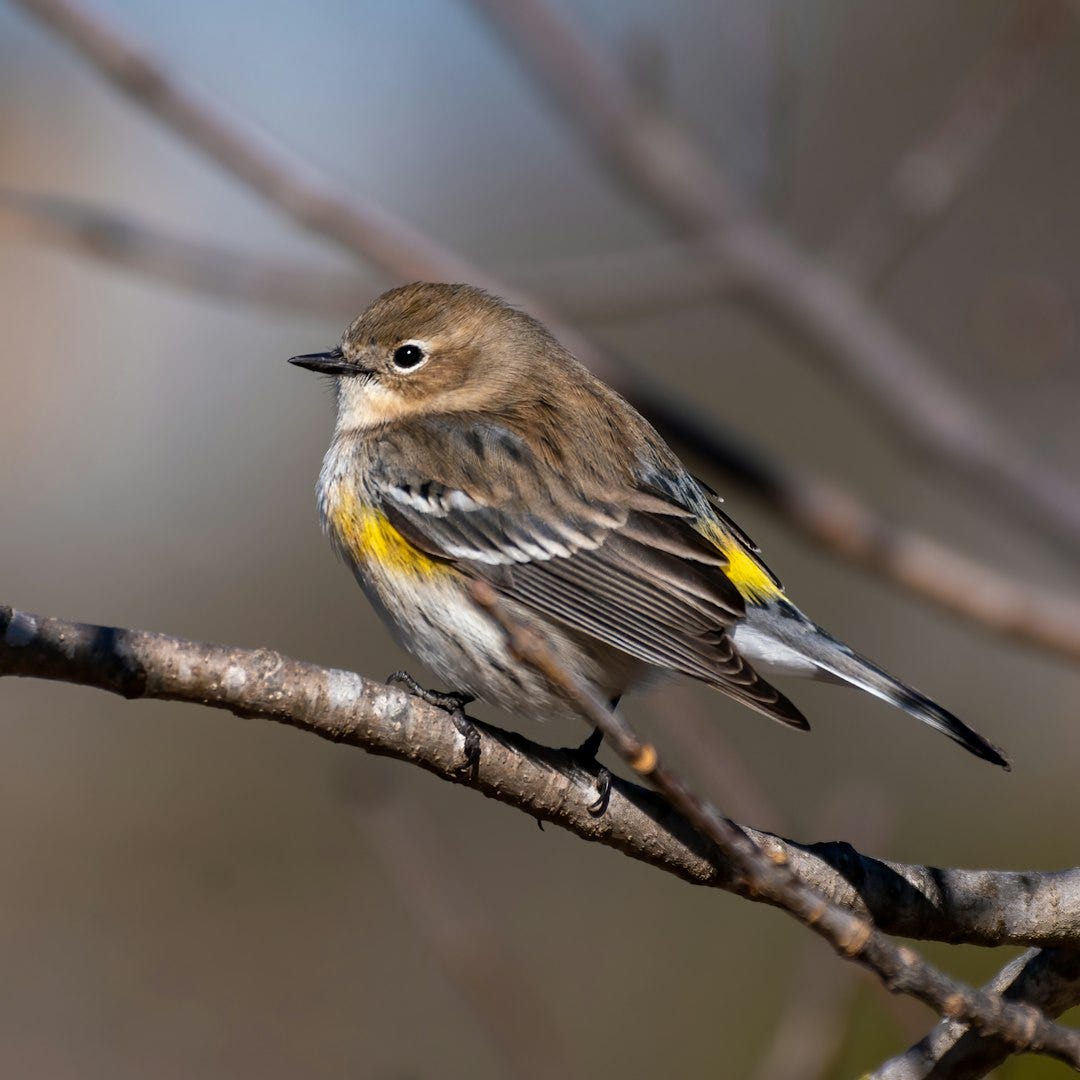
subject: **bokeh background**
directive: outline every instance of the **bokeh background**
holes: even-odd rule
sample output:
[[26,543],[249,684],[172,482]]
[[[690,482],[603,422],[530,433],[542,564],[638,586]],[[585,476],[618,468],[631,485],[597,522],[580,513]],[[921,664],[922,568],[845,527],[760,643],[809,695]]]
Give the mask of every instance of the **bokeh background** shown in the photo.
[[[413,770],[270,725],[180,705],[127,702],[80,688],[11,679],[0,689],[0,1073],[34,1077],[317,1077],[761,1075],[794,1000],[834,993],[835,1044],[812,1075],[846,1077],[903,1048],[933,1017],[852,974],[783,915],[683,883]],[[381,677],[404,662],[319,534],[312,489],[333,416],[331,397],[284,358],[334,344],[345,321],[202,295],[29,241],[0,229],[0,600],[27,610],[255,646]],[[216,99],[332,175],[516,283],[542,293],[553,268],[651,245],[664,235],[596,166],[472,7],[457,0],[96,2]],[[850,838],[894,859],[949,865],[1054,868],[1077,863],[1078,675],[1065,664],[965,625],[817,552],[718,475],[710,475],[803,607],[819,621],[948,705],[1010,751],[1016,771],[1005,776],[883,704],[827,686],[793,688],[816,730],[802,738],[706,691],[672,699],[663,688],[628,704],[630,716],[676,760],[690,761],[723,808],[800,839]],[[942,110],[1016,8],[1004,0],[556,1],[607,52],[652,73],[654,93],[801,244],[826,245]],[[1066,20],[1034,88],[958,205],[908,257],[879,299],[883,308],[973,400],[1063,473],[1080,470],[1078,307],[1080,300],[1080,32]],[[581,323],[775,455],[850,486],[874,506],[1029,581],[1074,594],[1077,568],[1032,537],[1025,525],[899,444],[799,350],[746,312],[716,300],[665,315]],[[35,23],[0,4],[0,187],[67,196],[173,232],[320,271],[354,267],[343,254],[299,231],[112,91]],[[986,979],[1010,953],[929,946],[927,954],[969,980]],[[1029,1058],[1003,1067],[1002,1077],[1064,1075],[1064,1067]],[[514,1010],[529,1019],[516,1047],[497,1037]],[[561,746],[582,733],[553,726],[528,733]],[[370,271],[356,310],[390,282]]]

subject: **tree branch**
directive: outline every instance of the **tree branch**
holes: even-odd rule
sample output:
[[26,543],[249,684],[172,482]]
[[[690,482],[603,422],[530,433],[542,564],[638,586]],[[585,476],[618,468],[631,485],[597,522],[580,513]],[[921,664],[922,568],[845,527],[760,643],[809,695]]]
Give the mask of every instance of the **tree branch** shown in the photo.
[[742,828],[692,792],[677,773],[662,762],[654,746],[641,740],[623,717],[615,713],[601,695],[580,676],[560,662],[541,634],[513,619],[489,582],[475,581],[472,586],[472,597],[504,631],[512,654],[544,675],[552,688],[571,703],[588,724],[600,731],[623,760],[654,786],[697,832],[715,845],[717,853],[731,864],[745,893],[773,904],[826,941],[839,956],[871,970],[891,992],[913,996],[944,1016],[962,1019],[983,1035],[998,1038],[1014,1050],[1045,1053],[1080,1068],[1080,1033],[1058,1026],[1030,1006],[1007,1003],[997,994],[974,989],[943,973],[907,947],[899,946],[865,917],[830,902],[803,879],[786,858],[766,850]]
[[[671,440],[752,491],[789,524],[837,556],[864,567],[950,611],[1003,634],[1072,659],[1080,658],[1080,606],[1010,579],[884,519],[835,486],[786,468],[727,432],[689,402],[672,396],[666,388],[587,342],[575,331],[549,319],[549,325],[577,355],[650,417]],[[297,222],[393,275],[409,279],[468,280],[521,300],[521,293],[492,278],[380,208],[340,192],[301,162],[255,137],[100,19],[70,0],[16,0],[62,35],[107,79]],[[541,305],[529,302],[535,314],[544,314]]]
[[[894,880],[876,898],[866,894],[866,880],[838,887],[837,877],[852,878],[853,864],[873,864],[842,844],[839,873],[812,850],[731,823],[689,795],[674,776],[659,764],[654,748],[616,737],[616,744],[637,770],[661,785],[667,799],[622,782],[615,782],[605,814],[595,817],[588,808],[593,794],[582,790],[581,776],[566,772],[567,756],[486,725],[481,725],[481,763],[467,782],[482,793],[683,877],[783,908],[829,941],[838,952],[876,971],[892,990],[914,995],[945,1015],[961,1017],[1015,1049],[1043,1052],[1080,1066],[1080,1034],[1050,1024],[1035,1011],[1003,1004],[996,996],[967,988],[932,968],[910,950],[894,945],[882,932],[896,932],[894,915],[912,904],[912,889],[900,883],[897,868],[876,864]],[[192,701],[247,717],[270,719],[375,753],[407,760],[449,780],[461,782],[459,734],[447,716],[402,692],[351,673],[291,660],[276,652],[207,645],[149,633],[67,622],[0,608],[0,674],[34,676],[94,686],[131,698]],[[1066,926],[1076,935],[1080,904],[1061,892],[1080,890],[1080,874],[1021,875],[908,868],[941,880],[953,876],[997,877],[1002,888],[980,894],[975,924],[994,925],[994,944],[1008,940],[1009,916],[1032,917],[1034,891],[1055,893],[1049,909],[1040,912],[1057,934]],[[945,884],[947,903],[975,899]],[[1014,912],[1016,885],[1028,893],[1024,909]],[[944,926],[943,940],[964,940],[957,926]],[[609,713],[608,735],[623,731],[622,722]],[[588,718],[599,723],[605,712],[602,705]],[[815,887],[824,875],[833,890]],[[865,911],[877,917],[881,930],[868,920]]]
[[[562,751],[548,749],[522,736],[477,722],[482,742],[481,768],[474,779],[460,775],[461,739],[447,715],[396,689],[351,673],[290,659],[274,651],[199,643],[149,632],[103,627],[0,608],[0,675],[28,676],[91,686],[126,697],[184,701],[230,711],[239,716],[271,720],[380,755],[406,760],[452,782],[465,784],[486,795],[695,884],[746,894],[735,869],[658,795],[625,781],[614,780],[610,806],[601,818],[588,813],[594,797],[593,778],[576,767]],[[935,868],[873,859],[842,842],[801,844],[743,826],[744,832],[778,862],[784,862],[831,903],[871,917],[883,931],[907,937],[983,945],[1080,946],[1080,868],[1050,873]]]
[[[903,1054],[884,1062],[868,1080],[967,1080],[985,1076],[1013,1052],[1000,1040],[980,1035],[961,1022],[948,1019],[942,1021],[922,1040]],[[1080,1003],[1080,952],[1072,949],[1030,950],[1010,962],[986,985],[986,989],[1010,1001],[1026,1003],[1037,1008],[1046,1016],[1053,1017]]]
[[[1075,557],[1080,533],[1080,489],[987,420],[972,403],[937,373],[930,361],[880,315],[850,283],[801,251],[732,189],[726,177],[676,124],[641,107],[624,73],[542,0],[474,0],[599,161],[674,231],[698,236],[720,272],[733,280],[735,292],[851,386],[899,436],[929,456],[1019,511],[1027,522]],[[37,8],[46,0],[20,0]]]

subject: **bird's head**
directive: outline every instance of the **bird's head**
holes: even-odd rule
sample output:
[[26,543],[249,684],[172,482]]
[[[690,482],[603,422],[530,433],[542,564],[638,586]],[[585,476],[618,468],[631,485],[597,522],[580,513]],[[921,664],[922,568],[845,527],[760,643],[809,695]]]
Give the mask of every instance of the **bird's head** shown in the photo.
[[537,393],[537,377],[545,359],[558,361],[566,354],[539,322],[482,290],[469,285],[416,283],[385,292],[347,328],[339,346],[330,351],[293,357],[290,362],[333,377],[337,385],[340,429],[373,428],[415,414],[486,410]]

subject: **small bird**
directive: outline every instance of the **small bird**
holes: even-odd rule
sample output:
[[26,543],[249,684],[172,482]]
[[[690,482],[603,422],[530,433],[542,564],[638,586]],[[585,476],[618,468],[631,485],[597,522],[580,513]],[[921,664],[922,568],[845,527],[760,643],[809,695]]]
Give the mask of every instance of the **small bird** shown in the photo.
[[575,713],[543,677],[510,654],[502,631],[471,597],[473,582],[488,581],[514,619],[541,633],[558,660],[612,701],[658,672],[693,677],[784,724],[808,730],[803,714],[762,676],[800,676],[847,684],[887,701],[948,736],[980,758],[1009,769],[998,748],[930,699],[894,678],[813,623],[792,603],[748,536],[724,511],[719,496],[689,472],[657,432],[632,406],[575,360],[539,321],[480,289],[464,284],[413,283],[384,293],[351,325],[336,349],[292,358],[291,363],[332,377],[337,391],[337,422],[318,482],[318,504],[324,529],[399,642],[463,695],[450,705],[480,698],[511,712],[538,718]]

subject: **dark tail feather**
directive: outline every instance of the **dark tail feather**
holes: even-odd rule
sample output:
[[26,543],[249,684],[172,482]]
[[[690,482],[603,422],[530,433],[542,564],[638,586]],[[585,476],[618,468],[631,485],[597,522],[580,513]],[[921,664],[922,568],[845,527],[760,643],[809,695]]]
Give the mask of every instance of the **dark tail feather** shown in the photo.
[[[952,714],[921,693],[905,685],[847,647],[819,630],[811,658],[824,671],[844,682],[870,693],[901,709],[949,737],[974,755],[1009,771],[1012,767],[999,749]],[[821,636],[827,640],[828,648],[821,640]]]

